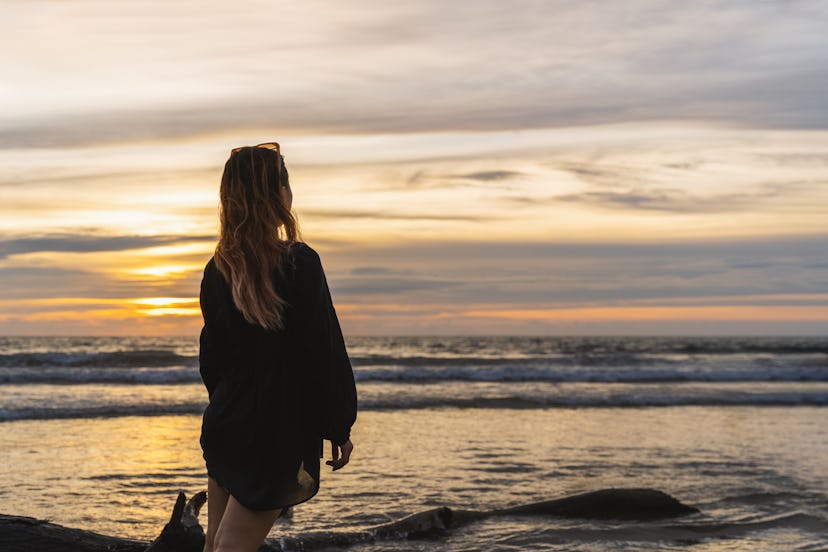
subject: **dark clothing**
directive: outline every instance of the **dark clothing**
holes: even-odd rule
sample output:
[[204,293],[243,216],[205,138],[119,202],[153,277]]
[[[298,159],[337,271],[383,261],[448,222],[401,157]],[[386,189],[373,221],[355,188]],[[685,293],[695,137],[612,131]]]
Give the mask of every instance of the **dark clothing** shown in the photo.
[[277,292],[288,304],[284,311],[284,331],[270,331],[246,321],[234,304],[230,288],[212,258],[206,265],[201,286],[200,300],[204,323],[200,338],[200,372],[211,399],[204,413],[200,440],[209,475],[246,507],[256,510],[276,509],[308,500],[318,492],[322,440],[327,439],[339,445],[347,441],[356,416],[357,402],[354,378],[339,324],[319,257],[315,251],[303,242],[291,244],[289,258],[281,274],[274,274]]

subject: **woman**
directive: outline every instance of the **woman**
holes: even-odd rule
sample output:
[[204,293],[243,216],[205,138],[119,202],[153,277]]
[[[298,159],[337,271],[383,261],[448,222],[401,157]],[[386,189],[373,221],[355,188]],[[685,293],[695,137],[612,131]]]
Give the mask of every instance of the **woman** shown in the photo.
[[348,463],[353,447],[349,437],[356,415],[356,391],[351,367],[319,257],[313,249],[298,240],[297,222],[291,212],[292,192],[277,142],[234,149],[225,165],[220,191],[220,237],[214,254],[204,270],[200,296],[204,325],[200,338],[200,372],[210,398],[204,414],[200,441],[208,473],[208,526],[204,551],[256,551],[283,509],[312,498],[318,490],[323,438],[332,442],[332,457],[326,463],[336,471]]

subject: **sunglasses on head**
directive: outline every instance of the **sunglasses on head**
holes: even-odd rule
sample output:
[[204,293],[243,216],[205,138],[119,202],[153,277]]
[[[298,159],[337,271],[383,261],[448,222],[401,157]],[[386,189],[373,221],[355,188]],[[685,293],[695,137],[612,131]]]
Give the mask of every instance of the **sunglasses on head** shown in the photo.
[[[268,142],[262,143],[251,147],[268,149],[276,152],[279,160],[278,170],[280,177],[283,171],[284,163],[283,157],[280,152],[280,145],[276,142]],[[231,156],[235,154],[242,149],[250,146],[242,146],[231,149]],[[282,182],[281,186],[286,186],[288,185]]]
[[[269,142],[265,143],[262,143],[252,147],[263,148],[273,150],[275,150],[277,154],[281,155],[280,150],[280,145],[276,142]],[[242,146],[240,147],[236,147],[231,150],[231,155],[236,153],[242,149],[250,146]]]

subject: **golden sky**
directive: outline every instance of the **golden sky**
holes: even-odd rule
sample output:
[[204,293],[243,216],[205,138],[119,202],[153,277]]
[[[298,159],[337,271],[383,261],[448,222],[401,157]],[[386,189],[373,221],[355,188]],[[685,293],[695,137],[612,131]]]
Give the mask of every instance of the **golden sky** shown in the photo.
[[561,2],[420,2],[412,5],[362,0],[351,2],[34,2],[10,4],[0,25],[7,55],[0,62],[0,168],[0,334],[192,334],[200,325],[197,294],[201,271],[215,244],[219,174],[231,147],[276,139],[282,144],[305,240],[320,252],[346,334],[528,333],[533,334],[813,334],[828,331],[828,108],[823,100],[828,92],[828,9],[815,2],[733,2],[717,7],[651,1],[604,4]]

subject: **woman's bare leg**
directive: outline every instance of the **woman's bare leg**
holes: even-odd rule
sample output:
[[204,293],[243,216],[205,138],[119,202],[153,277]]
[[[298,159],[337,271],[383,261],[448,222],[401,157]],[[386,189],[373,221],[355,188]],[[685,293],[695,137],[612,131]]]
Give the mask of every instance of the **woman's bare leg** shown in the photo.
[[261,511],[250,510],[241,504],[231,495],[228,500],[214,540],[214,552],[255,552],[264,540],[280,513],[280,509]]
[[204,552],[213,552],[216,534],[222,519],[230,495],[211,477],[208,476],[208,491],[207,495],[208,501],[208,525],[205,537],[205,541]]

